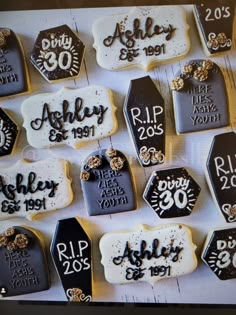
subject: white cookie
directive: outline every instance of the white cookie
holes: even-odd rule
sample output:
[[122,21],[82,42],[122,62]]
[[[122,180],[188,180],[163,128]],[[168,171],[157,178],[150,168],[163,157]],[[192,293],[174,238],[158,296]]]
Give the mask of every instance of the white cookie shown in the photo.
[[157,281],[166,278],[175,277],[190,273],[197,267],[197,259],[195,253],[196,247],[193,243],[190,229],[182,224],[171,224],[169,225],[163,225],[153,228],[142,225],[138,226],[135,231],[128,231],[109,233],[105,234],[101,239],[99,244],[102,257],[101,263],[104,265],[105,277],[108,282],[115,284],[121,284],[134,283],[138,281],[144,281],[153,284]]
[[99,66],[108,70],[117,70],[133,66],[141,66],[144,70],[148,71],[158,64],[163,63],[172,62],[185,56],[189,50],[190,44],[188,35],[189,25],[187,24],[185,10],[178,6],[159,6],[146,8],[136,7],[126,14],[115,15],[100,18],[93,23],[92,30],[94,41],[93,47],[97,50],[96,56]]
[[0,220],[9,219],[13,217],[25,217],[30,220],[37,214],[66,207],[73,201],[73,194],[71,186],[71,180],[68,174],[68,162],[61,159],[49,158],[47,159],[31,163],[24,160],[19,160],[15,165],[8,167],[0,168]]
[[48,93],[35,95],[27,99],[23,102],[21,110],[24,120],[24,124],[27,134],[27,140],[32,147],[39,148],[46,148],[61,145],[68,145],[74,148],[78,148],[83,143],[92,140],[96,140],[113,134],[117,128],[117,121],[115,116],[116,110],[113,100],[113,94],[110,90],[102,86],[95,85],[79,89],[68,89],[64,88],[54,93]]

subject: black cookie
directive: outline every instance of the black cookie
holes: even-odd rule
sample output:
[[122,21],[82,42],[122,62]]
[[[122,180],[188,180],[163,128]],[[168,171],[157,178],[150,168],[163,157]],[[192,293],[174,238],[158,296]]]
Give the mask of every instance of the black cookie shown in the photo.
[[231,0],[230,2],[224,1],[222,5],[216,1],[216,3],[196,5],[194,7],[194,12],[197,25],[203,45],[206,51],[207,55],[213,55],[217,53],[226,51],[231,49],[232,45],[233,33],[234,7],[234,5]]
[[223,75],[219,67],[215,63],[210,60],[192,60],[181,69],[177,74],[171,85],[175,115],[176,132],[179,134],[223,127],[229,125],[228,99],[227,92]]
[[28,85],[27,71],[23,53],[20,43],[15,33],[11,30],[7,28],[0,28],[0,97],[4,97],[24,93],[29,90]]
[[51,254],[68,300],[73,301],[80,301],[89,302],[92,298],[92,267],[91,246],[91,242],[88,236],[76,218],[68,218],[70,219],[59,220],[56,229],[51,246]]
[[221,212],[228,223],[235,222],[236,220],[236,135],[233,131],[228,133],[220,134],[215,136],[212,142],[207,161],[206,165],[207,177],[208,183],[212,193],[213,197],[216,201]]
[[124,106],[124,115],[126,119],[128,129],[129,129],[139,162],[143,166],[151,166],[157,164],[163,163],[165,158],[165,114],[164,101],[149,75],[138,79],[132,80],[131,81],[129,89]]
[[236,278],[236,228],[229,229],[225,229],[212,231],[209,232],[202,254],[202,258],[203,260],[215,274],[219,279],[224,280]]
[[17,139],[18,131],[19,133],[18,127],[15,123],[6,113],[1,107],[0,109],[0,156],[3,156],[11,154],[12,152]]
[[94,152],[90,154],[82,168],[81,175],[81,183],[83,194],[88,212],[91,216],[95,215],[110,214],[118,212],[130,211],[136,209],[136,202],[134,190],[133,180],[128,161],[124,155],[124,154],[117,150],[111,149]]
[[41,243],[37,235],[30,230],[19,226],[15,226],[8,229],[0,235],[0,262],[1,266],[0,281],[0,293],[4,297],[13,296],[37,292],[49,289],[50,285],[46,259]]
[[160,218],[169,218],[185,216],[190,215],[194,207],[198,197],[201,189],[198,185],[184,168],[175,168],[173,169],[167,169],[153,172],[146,186],[143,196],[144,199],[147,203],[156,213]]
[[57,27],[41,31],[40,32],[36,40],[31,57],[31,61],[36,68],[43,76],[47,81],[51,82],[55,82],[55,81],[74,77],[79,75],[80,70],[84,54],[85,47],[83,43],[75,33],[66,25],[62,25]]

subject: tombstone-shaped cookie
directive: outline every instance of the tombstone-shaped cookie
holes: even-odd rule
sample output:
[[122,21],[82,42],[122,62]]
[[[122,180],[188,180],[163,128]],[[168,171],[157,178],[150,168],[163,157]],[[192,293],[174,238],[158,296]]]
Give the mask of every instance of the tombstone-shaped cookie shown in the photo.
[[190,43],[188,35],[189,26],[187,23],[185,10],[179,6],[154,6],[152,7],[137,7],[133,8],[128,12],[120,14],[107,16],[99,18],[93,23],[92,30],[94,41],[93,47],[96,49],[96,57],[98,65],[108,70],[118,70],[126,68],[141,66],[144,70],[148,71],[158,64],[174,61],[184,57],[190,49]]
[[91,241],[79,222],[75,217],[58,221],[51,245],[51,254],[56,268],[64,289],[67,299],[71,301],[84,302],[88,302],[92,300],[92,268],[91,245]]
[[19,134],[19,129],[17,125],[7,113],[1,108],[0,109],[0,156],[10,155],[13,151],[17,140],[18,132]]
[[39,235],[37,231],[27,228],[19,226],[14,226],[9,228],[4,232],[0,234],[0,263],[1,267],[0,278],[0,294],[4,297],[20,295],[37,292],[49,289],[50,284],[46,258],[41,236]]
[[128,161],[122,152],[111,148],[106,150],[96,151],[90,154],[85,161],[82,167],[80,177],[83,194],[87,210],[90,216],[96,215],[109,214],[128,211],[136,209],[136,202],[133,179]]
[[236,134],[232,132],[220,134],[215,136],[212,142],[208,156],[206,164],[206,176],[210,190],[211,190],[212,196],[220,212],[228,223],[236,222]]
[[36,40],[31,56],[31,62],[47,81],[51,83],[55,82],[59,80],[68,79],[78,76],[80,71],[83,58],[84,54],[85,47],[83,43],[75,33],[66,25],[62,25],[60,26],[40,31]]
[[149,75],[142,78],[131,80],[129,89],[124,106],[124,114],[126,121],[136,152],[139,161],[142,166],[150,166],[163,163],[165,158],[165,114],[164,101]]
[[199,186],[189,174],[185,168],[175,168],[173,169],[166,169],[158,171],[154,171],[151,175],[144,192],[143,197],[147,203],[155,212],[160,218],[169,218],[185,216],[190,215],[194,207],[198,197],[201,189]]
[[135,230],[112,232],[103,235],[99,242],[99,246],[102,257],[101,263],[103,264],[105,277],[108,282],[115,284],[123,284],[136,283],[141,281],[153,284],[158,281],[166,278],[177,277],[193,272],[197,266],[197,258],[195,253],[196,247],[192,240],[191,230],[186,226],[178,224],[170,224],[155,227],[151,227],[143,225],[138,226]]
[[109,136],[115,132],[117,128],[116,107],[114,103],[113,94],[111,90],[103,86],[95,85],[91,85],[87,87],[79,89],[73,89],[63,88],[56,92],[50,93],[45,93],[34,95],[26,99],[22,105],[21,110],[24,120],[23,126],[26,130],[28,143],[32,146],[38,148],[45,148],[57,146],[68,145],[74,148],[79,148],[83,142],[100,139]]
[[176,133],[178,134],[199,131],[223,127],[229,125],[228,99],[224,77],[219,67],[215,63],[210,60],[194,60],[182,67],[182,68],[176,75],[176,77],[171,84],[175,117]]
[[35,216],[50,211],[66,207],[73,201],[73,192],[71,186],[71,180],[68,174],[69,173],[68,168],[69,166],[68,161],[55,158],[49,158],[44,160],[33,162],[29,162],[25,160],[20,160],[12,166],[0,168],[0,220],[10,219],[13,217],[25,217],[30,220]]
[[0,28],[0,98],[18,94],[26,93],[29,91],[28,72],[24,57],[23,51],[20,42],[15,33],[11,30],[7,28]]
[[204,51],[207,56],[214,55],[231,49],[232,45],[233,35],[233,23],[235,11],[234,9],[234,5],[232,1],[226,1],[220,2],[215,1],[215,3],[200,4],[194,6],[194,13],[196,22]]
[[208,234],[206,241],[205,240],[204,248],[202,252],[202,259],[209,267],[215,274],[220,280],[226,280],[236,278],[236,228],[232,228],[230,229],[221,229],[211,230]]

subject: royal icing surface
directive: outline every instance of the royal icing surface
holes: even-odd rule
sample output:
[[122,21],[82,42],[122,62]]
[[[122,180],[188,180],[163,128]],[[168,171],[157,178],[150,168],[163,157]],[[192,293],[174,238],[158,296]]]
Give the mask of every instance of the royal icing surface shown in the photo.
[[117,128],[117,121],[115,116],[116,108],[113,102],[113,94],[110,90],[102,86],[95,85],[79,89],[68,89],[64,88],[55,93],[48,93],[35,95],[27,99],[23,102],[21,110],[24,120],[24,124],[27,134],[27,139],[30,145],[37,148],[46,148],[61,145],[68,145],[74,148],[78,148],[83,143],[92,140],[96,140],[113,134]]
[[127,159],[122,152],[112,148],[105,150],[92,152],[86,159],[82,167],[80,176],[81,178],[81,186],[87,210],[90,216],[96,215],[111,214],[119,212],[124,212],[136,209],[137,204],[136,201],[134,183],[129,163]]
[[0,98],[4,97],[28,92],[29,89],[28,84],[27,69],[24,60],[23,51],[21,47],[20,43],[15,33],[11,30],[7,28],[0,28]]
[[75,33],[66,25],[62,25],[57,27],[41,31],[38,36],[35,43],[31,56],[31,61],[36,68],[44,77],[44,78],[50,82],[55,82],[55,81],[74,77],[79,75],[80,70],[84,54],[85,47],[83,43]]
[[155,212],[160,218],[168,218],[185,216],[190,215],[196,203],[201,189],[199,186],[189,174],[185,168],[174,168],[172,169],[167,169],[153,172],[146,186],[143,196],[144,199],[147,203]]
[[12,153],[16,142],[19,131],[19,129],[15,122],[7,114],[1,107],[0,110],[0,156],[3,156],[8,155]]
[[72,202],[73,196],[71,185],[71,181],[68,176],[68,162],[64,160],[53,158],[48,158],[48,159],[30,163],[20,159],[15,165],[8,167],[0,168],[0,220],[7,219],[14,217],[25,217],[30,220],[37,214],[66,207]]
[[227,222],[230,223],[236,222],[236,136],[235,132],[229,132],[221,134],[215,136],[212,142],[209,152],[206,164],[206,177],[213,197],[221,213]]
[[0,262],[1,266],[0,281],[0,296],[5,297],[13,296],[37,292],[49,289],[50,285],[49,274],[45,253],[40,239],[35,231],[19,226],[14,226],[9,228],[4,232],[1,233],[0,238]]
[[228,229],[221,229],[213,230],[209,232],[206,240],[202,254],[202,259],[220,280],[225,280],[232,279],[236,278],[236,228],[232,228]]
[[192,60],[184,66],[176,75],[171,84],[175,117],[175,125],[177,134],[199,131],[223,127],[228,125],[229,123],[228,97],[224,78],[222,72],[218,66],[210,60]]
[[194,12],[196,21],[202,42],[206,52],[207,52],[207,55],[213,55],[217,53],[223,52],[231,49],[232,45],[233,33],[234,7],[234,4],[230,1],[224,1],[221,6],[219,2],[196,5],[194,7]]
[[104,267],[105,277],[108,282],[115,284],[121,284],[134,283],[138,281],[144,281],[153,284],[157,281],[166,278],[175,277],[190,273],[197,267],[197,259],[195,253],[196,247],[193,243],[190,229],[183,225],[176,225],[164,225],[153,228],[141,225],[134,231],[129,231],[109,233],[105,234],[101,239],[99,245],[102,256],[101,262]]
[[68,218],[70,219],[59,220],[56,229],[51,246],[51,252],[53,260],[62,283],[66,296],[69,301],[84,302],[90,302],[92,299],[92,254],[91,241],[86,232],[76,218]]
[[135,148],[138,159],[141,165],[145,167],[164,163],[165,157],[165,112],[164,101],[151,78],[147,76],[142,78],[131,80],[130,85],[124,105],[124,114],[129,132]]
[[146,8],[139,7],[133,8],[129,13],[104,17],[97,20],[93,23],[92,30],[94,41],[93,47],[96,49],[96,56],[98,64],[103,68],[110,70],[117,70],[133,66],[141,66],[147,71],[159,63],[169,62],[186,55],[190,47],[188,36],[188,31],[189,27],[186,21],[185,11],[181,7],[175,6],[162,6]]

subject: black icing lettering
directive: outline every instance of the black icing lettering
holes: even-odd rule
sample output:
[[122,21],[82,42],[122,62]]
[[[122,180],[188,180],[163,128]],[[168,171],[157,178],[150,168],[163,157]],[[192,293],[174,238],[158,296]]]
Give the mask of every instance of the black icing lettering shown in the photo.
[[83,100],[79,97],[75,99],[74,106],[74,112],[68,112],[69,104],[67,100],[63,100],[62,105],[62,112],[56,111],[50,111],[50,105],[46,103],[44,104],[41,118],[37,118],[30,123],[32,129],[39,130],[43,127],[44,123],[48,121],[52,128],[59,130],[63,129],[63,125],[66,121],[73,125],[74,121],[81,122],[85,119],[93,116],[97,116],[97,123],[102,125],[105,113],[108,109],[108,107],[104,107],[103,105],[93,106],[92,109],[88,107],[83,107]]
[[158,239],[154,239],[152,243],[152,249],[151,251],[147,249],[146,250],[147,245],[146,241],[142,239],[140,246],[140,251],[134,250],[133,251],[130,247],[129,242],[126,242],[126,244],[123,255],[122,256],[118,256],[113,258],[113,262],[115,265],[119,265],[123,262],[125,258],[127,258],[131,265],[136,265],[134,266],[140,267],[142,264],[142,260],[145,259],[150,260],[153,258],[157,259],[161,257],[168,257],[173,254],[172,259],[173,263],[174,262],[178,261],[179,257],[179,253],[183,250],[183,247],[175,246],[165,247],[163,246],[159,248],[159,241]]
[[123,45],[128,48],[133,48],[135,44],[135,41],[138,39],[144,40],[146,38],[151,38],[154,36],[162,34],[166,34],[165,38],[167,41],[171,39],[173,33],[176,29],[170,23],[167,27],[163,26],[155,25],[153,27],[153,20],[151,17],[147,17],[145,23],[145,25],[144,30],[140,28],[140,20],[137,18],[134,19],[133,24],[133,30],[127,30],[123,32],[122,33],[121,27],[119,23],[116,23],[116,26],[114,32],[112,36],[111,35],[105,38],[103,41],[104,46],[109,47],[118,39],[122,45]]
[[30,172],[27,179],[27,183],[26,184],[22,184],[22,183],[24,179],[24,175],[19,173],[16,176],[16,178],[15,185],[11,184],[4,184],[2,176],[0,176],[0,192],[2,192],[6,198],[10,200],[14,200],[15,198],[15,193],[26,195],[29,193],[33,194],[37,192],[38,191],[50,190],[48,197],[52,197],[55,196],[55,192],[57,187],[60,183],[55,183],[53,180],[49,181],[40,181],[36,182],[36,177],[37,177],[36,173],[32,172]]

